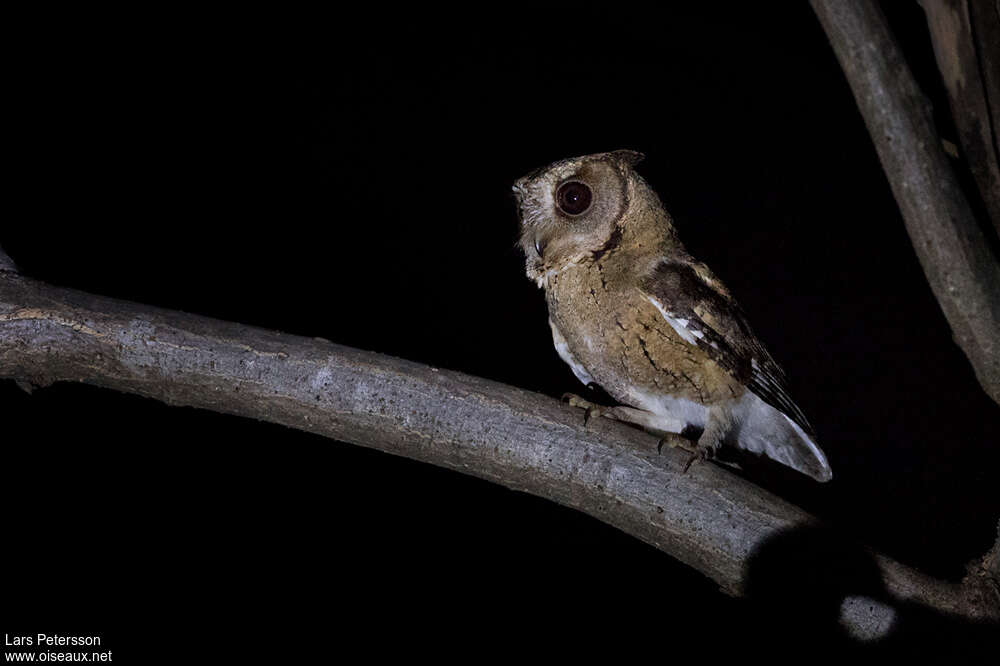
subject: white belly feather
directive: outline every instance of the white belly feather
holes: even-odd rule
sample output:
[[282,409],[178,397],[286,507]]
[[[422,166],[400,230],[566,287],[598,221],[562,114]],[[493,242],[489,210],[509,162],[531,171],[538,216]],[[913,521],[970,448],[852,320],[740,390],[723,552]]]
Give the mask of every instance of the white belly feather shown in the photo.
[[[708,409],[705,405],[683,398],[643,391],[632,386],[628,391],[627,405],[649,413],[650,417],[645,425],[659,431],[677,433],[682,432],[687,425],[704,429],[708,415]],[[571,352],[566,340],[550,318],[549,322],[552,331],[554,346],[561,359],[571,368],[575,376],[585,385],[595,382],[594,378]]]
[[552,332],[554,345],[557,352],[561,359],[570,366],[574,374],[583,384],[588,385],[595,381],[586,369],[572,354],[564,337],[554,324],[551,319],[549,321]]

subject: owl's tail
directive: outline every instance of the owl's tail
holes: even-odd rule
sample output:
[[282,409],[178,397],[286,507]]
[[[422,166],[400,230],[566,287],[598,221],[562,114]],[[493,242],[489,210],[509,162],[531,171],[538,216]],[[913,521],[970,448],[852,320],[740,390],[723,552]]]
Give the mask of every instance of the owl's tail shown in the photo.
[[825,455],[811,436],[790,418],[752,393],[747,393],[751,397],[743,412],[736,439],[736,446],[766,456],[810,476],[820,482],[831,481],[832,471]]

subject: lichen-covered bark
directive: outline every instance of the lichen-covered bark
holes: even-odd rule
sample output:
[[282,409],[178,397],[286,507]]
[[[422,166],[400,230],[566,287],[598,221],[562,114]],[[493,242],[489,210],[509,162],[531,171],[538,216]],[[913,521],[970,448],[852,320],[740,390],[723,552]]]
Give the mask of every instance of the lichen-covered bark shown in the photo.
[[[748,560],[769,538],[816,522],[809,514],[719,467],[707,463],[683,472],[688,455],[666,448],[660,454],[655,438],[621,424],[601,419],[584,428],[581,413],[545,396],[474,377],[312,339],[50,287],[10,272],[0,272],[0,376],[43,386],[58,381],[77,381],[142,395],[176,405],[186,405],[273,422],[442,466],[543,497],[585,512],[651,544],[704,573],[733,595],[745,592]],[[888,594],[966,617],[997,617],[998,609],[974,602],[961,587],[936,581],[880,555],[876,559]],[[842,621],[851,626],[883,622],[867,606],[845,605]]]
[[832,45],[856,99],[904,219],[911,241],[936,299],[943,310],[957,342],[969,360],[983,389],[1000,405],[1000,269],[962,191],[935,130],[929,103],[920,91],[876,3],[871,0],[812,0],[812,5]]

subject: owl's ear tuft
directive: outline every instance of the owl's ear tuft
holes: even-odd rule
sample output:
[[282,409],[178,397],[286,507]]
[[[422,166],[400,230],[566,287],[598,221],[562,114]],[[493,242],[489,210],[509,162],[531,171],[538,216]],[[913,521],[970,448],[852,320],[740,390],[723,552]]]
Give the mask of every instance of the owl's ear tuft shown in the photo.
[[623,149],[611,152],[609,155],[622,166],[633,167],[644,159],[645,155],[643,153],[636,151]]

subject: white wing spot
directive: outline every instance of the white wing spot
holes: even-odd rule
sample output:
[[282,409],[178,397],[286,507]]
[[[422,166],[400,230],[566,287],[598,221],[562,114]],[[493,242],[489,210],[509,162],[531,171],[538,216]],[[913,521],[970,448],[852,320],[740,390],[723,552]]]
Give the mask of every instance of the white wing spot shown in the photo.
[[697,345],[697,339],[703,337],[704,334],[700,331],[695,331],[686,327],[690,320],[682,318],[675,318],[668,312],[660,302],[651,296],[647,296],[647,299],[658,309],[661,314],[679,336],[685,341],[692,345]]

